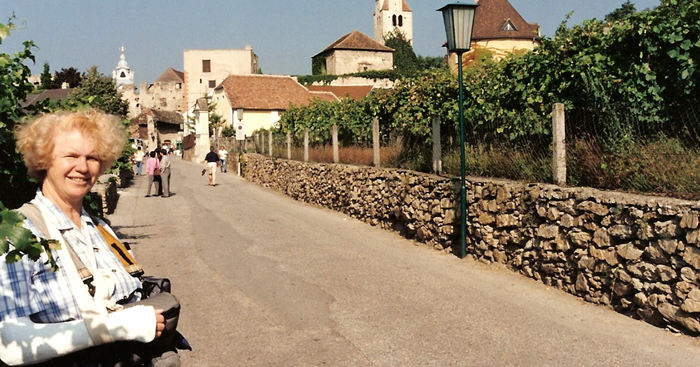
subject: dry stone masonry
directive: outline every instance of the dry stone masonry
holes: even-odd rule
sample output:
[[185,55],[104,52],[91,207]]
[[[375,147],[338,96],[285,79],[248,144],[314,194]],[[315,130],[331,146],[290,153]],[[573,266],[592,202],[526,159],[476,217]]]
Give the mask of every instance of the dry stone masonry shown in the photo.
[[[480,261],[502,263],[514,271],[582,298],[589,302],[608,306],[623,314],[691,335],[700,335],[700,202],[608,192],[584,188],[564,188],[556,186],[469,178],[467,185],[467,253]],[[334,164],[313,164],[248,154],[243,171],[245,179],[280,191],[297,200],[333,209],[373,225],[397,231],[406,237],[416,239],[437,249],[452,252],[459,246],[460,217],[458,180],[397,169],[381,169]]]

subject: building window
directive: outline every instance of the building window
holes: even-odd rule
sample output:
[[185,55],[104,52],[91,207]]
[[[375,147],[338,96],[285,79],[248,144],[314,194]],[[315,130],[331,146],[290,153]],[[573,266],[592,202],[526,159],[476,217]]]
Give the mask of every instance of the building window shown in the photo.
[[517,31],[517,29],[511,21],[512,20],[508,19],[506,21],[501,28],[501,31]]
[[205,73],[211,72],[211,60],[202,60],[202,71]]
[[122,71],[120,75],[120,78],[125,78],[126,76],[125,72]]
[[215,88],[216,86],[216,84],[215,80],[209,80],[208,84],[209,88]]
[[398,18],[398,26],[401,27],[403,26],[403,16],[400,15]]
[[397,25],[397,17],[398,16],[394,15],[392,17],[392,23],[395,28]]

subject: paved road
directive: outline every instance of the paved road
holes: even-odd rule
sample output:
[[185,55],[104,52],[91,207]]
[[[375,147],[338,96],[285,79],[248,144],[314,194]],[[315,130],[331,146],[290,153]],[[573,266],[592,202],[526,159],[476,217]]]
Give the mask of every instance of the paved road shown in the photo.
[[700,339],[678,336],[598,306],[589,305],[572,296],[503,269],[443,254],[342,215],[297,202],[275,192],[242,180],[230,172],[219,177],[219,185],[210,188],[198,165],[173,159],[172,187],[175,195],[169,198],[145,197],[146,179],[138,178],[133,186],[122,191],[117,211],[109,217],[114,227],[133,244],[137,258],[149,274],[170,277],[183,307],[180,329],[196,349],[182,354],[185,366],[698,366],[700,362]]

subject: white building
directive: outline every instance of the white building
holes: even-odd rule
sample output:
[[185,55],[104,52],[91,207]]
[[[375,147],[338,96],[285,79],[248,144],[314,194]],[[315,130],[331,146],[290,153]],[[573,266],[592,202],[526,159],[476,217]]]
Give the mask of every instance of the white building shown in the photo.
[[226,78],[230,75],[240,75],[257,74],[259,70],[258,57],[254,54],[252,46],[247,46],[243,49],[190,50],[184,50],[184,92],[186,103],[186,109],[191,110],[195,105],[197,100],[207,95],[215,88]]
[[383,45],[385,37],[396,30],[402,32],[406,40],[412,44],[413,38],[413,15],[412,11],[405,0],[375,0],[374,27],[374,40]]
[[134,85],[134,71],[130,69],[127,62],[126,62],[124,53],[125,51],[125,47],[121,45],[120,50],[120,59],[115,70],[113,70],[113,79],[116,83],[116,87],[119,88],[123,85]]

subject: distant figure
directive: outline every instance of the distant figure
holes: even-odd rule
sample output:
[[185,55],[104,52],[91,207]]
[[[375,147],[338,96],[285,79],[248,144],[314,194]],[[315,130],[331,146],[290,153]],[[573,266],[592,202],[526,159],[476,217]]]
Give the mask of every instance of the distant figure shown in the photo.
[[161,178],[161,185],[163,192],[163,197],[170,197],[170,187],[171,167],[171,163],[170,158],[166,151],[161,151],[157,154],[160,156]]
[[225,173],[227,172],[227,168],[226,161],[228,153],[225,148],[224,146],[221,146],[218,153],[220,161],[221,167],[220,166],[221,172]]
[[216,174],[216,169],[220,162],[220,158],[216,152],[214,146],[210,146],[210,151],[205,157],[205,169],[207,170],[209,177],[209,186],[215,186]]
[[139,146],[134,154],[134,159],[136,166],[136,175],[139,176],[142,174],[142,170],[143,160],[145,154],[141,147]]
[[[146,170],[148,177],[148,186],[147,193],[146,197],[150,197],[151,189],[153,182],[154,184],[156,173],[156,169],[160,170],[160,164],[156,156],[156,152],[151,150],[150,154],[150,158],[148,158],[146,165]],[[156,194],[158,190],[158,184],[156,181]],[[159,172],[157,175],[159,176]]]

